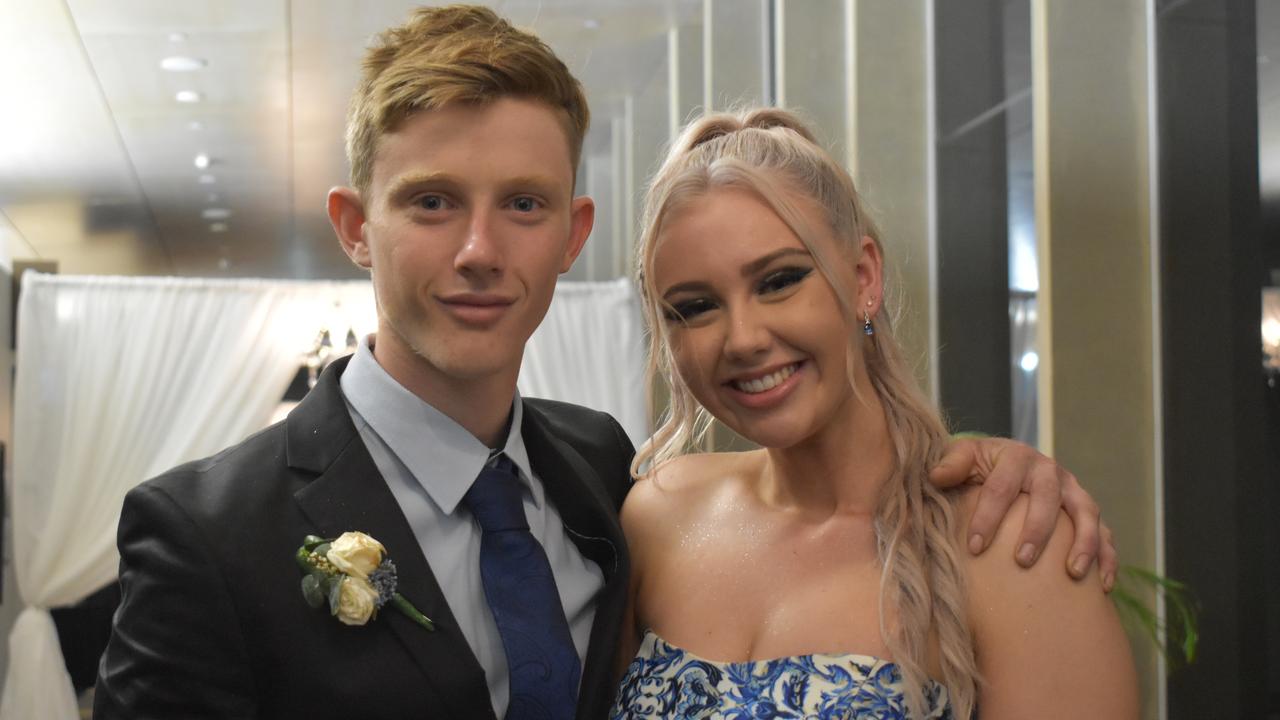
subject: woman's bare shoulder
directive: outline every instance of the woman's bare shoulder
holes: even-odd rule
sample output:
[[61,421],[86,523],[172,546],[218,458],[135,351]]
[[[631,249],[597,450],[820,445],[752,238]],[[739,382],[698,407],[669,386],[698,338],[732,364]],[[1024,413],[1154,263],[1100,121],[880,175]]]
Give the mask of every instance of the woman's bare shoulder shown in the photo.
[[622,508],[622,522],[629,538],[636,537],[643,538],[645,529],[660,526],[669,528],[686,517],[697,517],[707,504],[724,492],[731,492],[750,474],[758,459],[753,457],[754,453],[700,453],[681,456],[666,461],[637,480],[629,492]]

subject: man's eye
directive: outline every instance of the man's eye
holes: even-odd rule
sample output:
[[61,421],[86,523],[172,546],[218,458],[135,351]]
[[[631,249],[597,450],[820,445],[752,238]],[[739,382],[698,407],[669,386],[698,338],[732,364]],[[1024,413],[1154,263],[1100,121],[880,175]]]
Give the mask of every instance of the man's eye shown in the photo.
[[695,298],[669,304],[663,313],[667,320],[675,322],[686,322],[698,316],[715,308],[715,303],[705,298]]
[[786,268],[769,274],[760,281],[758,291],[763,294],[778,292],[800,282],[812,272],[812,268]]
[[446,198],[440,195],[424,195],[417,200],[417,205],[421,208],[428,211],[440,211],[448,208],[449,204]]
[[533,212],[539,208],[540,204],[537,200],[531,197],[518,197],[512,201],[512,207],[517,211],[523,213]]

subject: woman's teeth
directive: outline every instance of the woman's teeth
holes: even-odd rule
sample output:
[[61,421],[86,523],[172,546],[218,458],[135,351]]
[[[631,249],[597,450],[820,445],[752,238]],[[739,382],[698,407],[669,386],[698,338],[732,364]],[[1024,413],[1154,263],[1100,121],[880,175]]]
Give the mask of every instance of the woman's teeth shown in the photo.
[[799,363],[795,363],[766,376],[748,381],[733,381],[732,385],[739,391],[754,394],[763,392],[773,388],[787,379],[798,369]]

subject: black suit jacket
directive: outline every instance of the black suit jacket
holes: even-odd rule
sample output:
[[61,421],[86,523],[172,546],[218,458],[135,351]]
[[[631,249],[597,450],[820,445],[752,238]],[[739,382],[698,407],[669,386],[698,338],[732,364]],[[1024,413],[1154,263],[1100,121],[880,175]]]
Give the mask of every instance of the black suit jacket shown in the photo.
[[[483,672],[461,633],[403,515],[352,423],[337,381],[346,359],[334,363],[289,418],[212,457],[180,466],[133,489],[126,498],[119,528],[121,603],[99,671],[94,712],[96,720],[126,719],[261,718],[269,719],[494,718]],[[605,717],[614,693],[613,658],[627,592],[629,560],[616,515],[629,485],[627,470],[634,447],[609,415],[568,404],[526,399],[522,430],[532,465],[580,552],[598,564],[604,575],[582,679],[578,719]],[[362,530],[383,543],[398,569],[400,591],[438,626],[430,633],[388,607],[365,626],[350,627],[305,604],[300,589],[301,573],[292,558],[306,534],[335,537],[347,530]]]

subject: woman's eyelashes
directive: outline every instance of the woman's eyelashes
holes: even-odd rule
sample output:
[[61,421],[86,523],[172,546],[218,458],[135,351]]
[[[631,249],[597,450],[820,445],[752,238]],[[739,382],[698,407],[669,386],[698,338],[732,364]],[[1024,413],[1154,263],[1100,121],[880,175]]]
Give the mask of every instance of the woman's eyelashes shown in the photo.
[[[793,288],[812,273],[813,268],[796,266],[783,268],[769,272],[760,279],[754,289],[755,294],[767,299]],[[664,314],[669,321],[687,323],[696,318],[719,307],[715,299],[705,296],[697,296],[666,303]]]
[[763,295],[780,292],[797,284],[804,279],[812,272],[812,268],[795,266],[797,267],[788,267],[769,272],[760,281],[758,285],[758,292]]
[[715,303],[707,297],[696,297],[669,303],[664,310],[664,315],[669,321],[686,323],[698,316],[715,308]]

